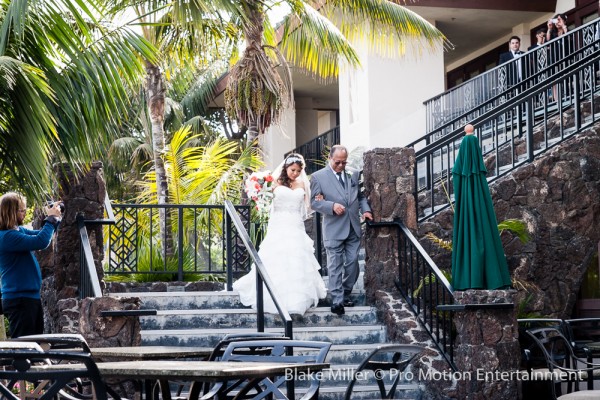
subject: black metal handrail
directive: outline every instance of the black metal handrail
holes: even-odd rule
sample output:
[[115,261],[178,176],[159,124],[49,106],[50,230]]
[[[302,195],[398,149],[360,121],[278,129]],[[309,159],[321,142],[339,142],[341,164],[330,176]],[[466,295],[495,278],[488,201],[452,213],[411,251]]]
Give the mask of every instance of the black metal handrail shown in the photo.
[[[543,70],[530,78],[536,83],[524,82],[522,87],[517,86],[513,94],[504,98],[504,103],[483,112],[488,106],[487,102],[482,105],[482,114],[467,122],[474,124],[486,161],[488,172],[488,182],[492,182],[545,152],[575,134],[595,123],[600,117],[596,112],[598,100],[595,96],[600,90],[596,76],[600,59],[600,49],[595,41],[573,53],[579,60],[560,71]],[[462,131],[458,129],[417,151],[415,175],[417,194],[418,220],[422,221],[445,209],[453,202],[452,169],[463,135]],[[556,103],[549,102],[548,92],[556,92]]]
[[454,344],[455,334],[453,328],[453,311],[437,311],[437,306],[454,304],[453,289],[448,280],[439,268],[426,252],[408,228],[399,219],[388,222],[368,222],[369,227],[387,227],[395,229],[397,236],[398,272],[396,286],[414,313],[416,317],[429,334],[443,356],[455,371],[456,369],[454,362]]
[[[265,319],[264,316],[264,306],[263,283],[271,297],[285,328],[285,335],[291,339],[293,338],[293,327],[292,320],[288,312],[280,302],[276,287],[270,278],[245,228],[240,219],[235,207],[229,200],[225,200],[224,204],[226,213],[225,214],[226,237],[228,260],[230,257],[230,252],[236,244],[233,237],[237,235],[241,239],[256,268],[256,294],[257,316],[257,331],[264,332]],[[232,290],[233,275],[228,261],[228,290]]]
[[[599,20],[597,19],[567,33],[540,46],[516,59],[498,66],[475,77],[451,89],[424,102],[426,109],[426,127],[428,134],[408,147],[419,146],[418,142],[431,143],[448,133],[457,129],[467,121],[476,117],[482,104],[487,103],[492,99],[509,93],[518,81],[528,81],[542,69],[551,66],[555,71],[562,69],[578,59],[577,51],[595,41]],[[496,103],[491,103],[489,107],[496,107],[503,100],[499,99]],[[517,75],[517,67],[521,68]]]
[[78,214],[76,218],[80,239],[80,274],[79,297],[81,299],[89,297],[102,297],[102,292],[98,275],[87,231],[87,225],[110,225],[115,223],[114,214],[112,210],[108,194],[105,194],[104,205],[108,218],[104,219],[86,220],[83,214]]
[[328,147],[331,148],[333,145],[340,144],[340,127],[338,126],[327,131],[306,143],[285,154],[296,153],[301,154],[304,158],[306,162],[305,170],[307,174],[311,174],[323,167],[322,161],[326,152]]

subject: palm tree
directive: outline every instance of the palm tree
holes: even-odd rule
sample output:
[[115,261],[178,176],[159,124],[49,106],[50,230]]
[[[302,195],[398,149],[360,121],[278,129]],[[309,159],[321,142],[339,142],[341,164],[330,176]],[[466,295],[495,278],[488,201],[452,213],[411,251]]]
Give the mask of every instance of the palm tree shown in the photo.
[[[377,50],[393,54],[395,49],[402,52],[407,39],[420,40],[423,48],[431,49],[445,41],[443,34],[418,15],[399,5],[387,0],[370,0],[348,1],[342,0],[316,1],[288,0],[281,1],[241,0],[240,4],[244,19],[240,14],[239,21],[246,40],[246,48],[242,57],[230,72],[225,98],[227,112],[236,118],[239,124],[248,127],[247,141],[251,144],[256,137],[272,124],[278,121],[282,111],[293,102],[291,80],[286,60],[322,78],[330,78],[338,75],[340,61],[346,62],[351,66],[357,66],[360,60],[347,39],[364,38]],[[281,53],[277,46],[265,13],[276,4],[286,4],[290,10],[281,27]],[[285,74],[279,75],[276,66],[282,66]],[[399,46],[395,39],[401,40]]]
[[20,189],[28,196],[41,199],[50,186],[49,165],[50,161],[66,161],[81,169],[81,163],[97,159],[105,145],[111,141],[123,119],[128,106],[129,92],[138,83],[141,69],[139,55],[149,60],[155,60],[153,47],[141,37],[127,28],[113,26],[100,18],[104,11],[101,0],[89,0],[84,4],[77,0],[0,0],[0,116],[0,138],[1,172],[6,172],[17,182],[22,182]]
[[[203,57],[208,55],[206,48],[217,45],[228,38],[228,31],[223,29],[224,25],[218,17],[219,10],[235,10],[238,6],[228,1],[202,2],[192,1],[164,1],[114,0],[108,2],[112,15],[116,16],[127,10],[132,11],[137,15],[128,23],[139,25],[145,38],[159,49],[161,60],[148,59],[144,60],[145,72],[145,96],[153,154],[153,164],[156,182],[158,204],[166,204],[170,198],[166,172],[162,156],[166,145],[165,134],[165,118],[167,83],[165,79],[165,68],[186,69],[190,64],[193,71],[196,64],[203,62]],[[173,242],[168,228],[170,215],[162,207],[159,212],[162,223],[160,227],[168,254],[172,254]],[[218,7],[212,3],[218,3]]]
[[[246,45],[243,55],[230,72],[225,97],[228,115],[236,119],[243,132],[247,129],[247,143],[254,143],[255,137],[278,120],[283,110],[293,103],[291,81],[287,61],[324,79],[338,76],[340,62],[358,67],[359,59],[348,39],[365,38],[374,49],[389,55],[404,52],[407,39],[420,41],[422,49],[432,49],[447,41],[442,33],[415,13],[393,2],[386,0],[360,0],[356,1],[338,0],[317,1],[295,0],[217,0],[202,2],[180,0],[170,1],[155,1],[113,0],[120,8],[136,4],[138,15],[155,18],[156,34],[154,43],[161,43],[161,49],[188,49],[206,41],[245,39]],[[157,86],[149,92],[156,98],[156,123],[160,122],[162,96],[164,83],[148,63],[148,82]],[[290,11],[276,33],[266,14],[277,5],[287,6]],[[154,132],[160,136],[161,130],[156,126]],[[151,39],[148,26],[145,38]],[[277,67],[283,68],[283,75],[278,72]],[[156,145],[161,146],[162,142],[157,138]],[[172,57],[173,53],[162,51]]]

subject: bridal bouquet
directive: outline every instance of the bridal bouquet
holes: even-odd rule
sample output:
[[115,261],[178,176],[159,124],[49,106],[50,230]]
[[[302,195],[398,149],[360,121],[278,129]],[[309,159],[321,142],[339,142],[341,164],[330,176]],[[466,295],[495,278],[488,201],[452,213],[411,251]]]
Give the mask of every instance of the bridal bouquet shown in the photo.
[[273,198],[273,185],[274,179],[270,171],[264,171],[260,172],[253,172],[245,181],[244,189],[248,197],[250,204],[254,210],[257,217],[258,222],[265,222],[268,220],[270,208]]

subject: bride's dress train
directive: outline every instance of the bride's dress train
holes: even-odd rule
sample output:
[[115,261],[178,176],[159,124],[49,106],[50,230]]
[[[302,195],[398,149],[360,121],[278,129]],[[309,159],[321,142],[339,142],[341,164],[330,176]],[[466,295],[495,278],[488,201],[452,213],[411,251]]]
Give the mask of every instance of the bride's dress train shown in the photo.
[[[290,314],[304,314],[307,309],[318,304],[319,299],[326,297],[327,291],[319,272],[320,266],[314,256],[314,247],[313,242],[305,231],[304,223],[301,216],[304,205],[304,189],[300,188],[292,189],[285,186],[277,186],[274,190],[274,200],[273,209],[269,219],[267,231],[264,239],[261,243],[258,253],[276,289],[278,297]],[[255,268],[253,264],[251,271],[233,283],[234,290],[238,291],[241,301],[244,305],[256,308],[256,275]],[[266,288],[264,288],[264,311],[270,313],[277,313],[275,306]]]

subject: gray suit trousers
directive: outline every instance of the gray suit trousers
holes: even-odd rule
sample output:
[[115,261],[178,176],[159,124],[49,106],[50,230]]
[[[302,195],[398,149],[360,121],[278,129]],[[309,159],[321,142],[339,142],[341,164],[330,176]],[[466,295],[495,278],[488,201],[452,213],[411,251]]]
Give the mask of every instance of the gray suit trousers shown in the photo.
[[350,233],[347,239],[343,240],[325,240],[325,245],[327,256],[328,280],[328,288],[331,298],[332,304],[338,304],[342,303],[344,299],[349,299],[352,289],[358,278],[359,274],[358,255],[360,244],[360,237],[356,235],[354,230],[350,228]]

